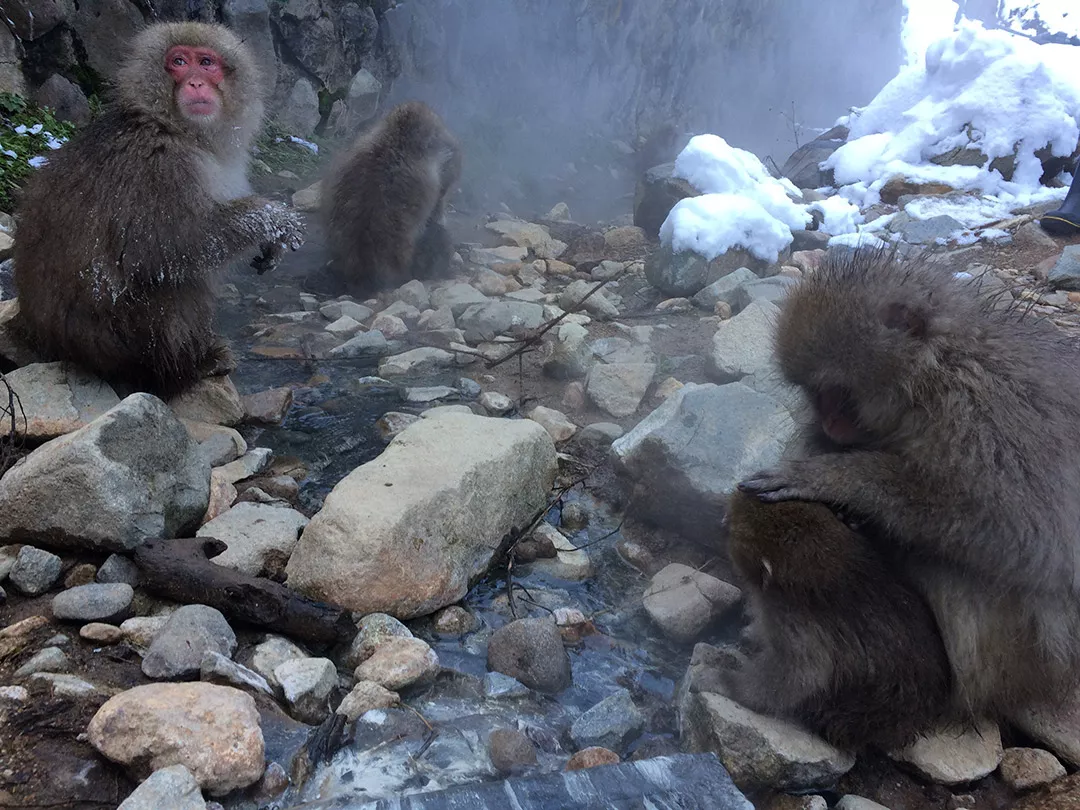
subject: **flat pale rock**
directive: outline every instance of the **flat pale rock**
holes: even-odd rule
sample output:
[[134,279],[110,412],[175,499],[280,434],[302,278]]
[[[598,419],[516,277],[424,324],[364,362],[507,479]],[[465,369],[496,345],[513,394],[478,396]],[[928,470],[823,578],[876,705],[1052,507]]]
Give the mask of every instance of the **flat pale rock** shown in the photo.
[[237,390],[229,376],[206,377],[183,393],[169,401],[169,405],[180,418],[192,421],[228,426],[233,426],[241,422],[244,416],[244,408]]
[[643,604],[651,619],[668,635],[680,641],[693,641],[714,618],[734,605],[741,597],[741,589],[683,564],[673,563],[664,568],[654,576],[644,595]]
[[1004,755],[998,725],[987,720],[977,724],[974,729],[967,730],[951,728],[920,736],[914,743],[900,751],[889,753],[893,759],[911,765],[924,777],[935,783],[945,785],[957,785],[979,780],[997,769]]
[[656,365],[652,363],[620,363],[608,364],[596,363],[589,371],[586,382],[586,394],[600,408],[614,417],[625,417],[633,415],[637,410],[655,374]]
[[411,685],[432,683],[441,669],[437,654],[426,642],[415,638],[391,638],[379,646],[370,657],[357,667],[355,675],[358,680],[375,682],[390,691],[396,691]]
[[109,385],[70,363],[54,362],[26,366],[7,373],[5,379],[19,399],[26,420],[17,419],[15,427],[17,436],[37,442],[47,440],[80,429],[119,403],[120,399]]
[[117,810],[205,810],[206,804],[202,797],[200,786],[189,770],[182,765],[175,765],[156,771],[120,804]]
[[1013,747],[1006,749],[1003,754],[1000,766],[1001,779],[1015,791],[1025,791],[1046,785],[1066,775],[1066,770],[1059,760],[1051,753],[1042,749]]
[[369,681],[360,681],[343,700],[336,710],[337,714],[344,715],[348,722],[354,722],[361,716],[370,710],[390,708],[398,704],[401,699],[397,693],[389,690],[377,683]]
[[88,740],[104,756],[133,770],[136,777],[145,777],[157,769],[183,764],[193,775],[201,787],[216,796],[251,785],[262,777],[265,767],[264,744],[259,715],[254,699],[240,690],[204,683],[162,683],[136,687],[113,697],[98,710],[87,727]]
[[242,501],[202,526],[195,534],[200,537],[211,537],[226,542],[228,549],[210,561],[215,564],[254,576],[264,575],[267,563],[273,555],[290,556],[308,519],[301,513],[289,507]]

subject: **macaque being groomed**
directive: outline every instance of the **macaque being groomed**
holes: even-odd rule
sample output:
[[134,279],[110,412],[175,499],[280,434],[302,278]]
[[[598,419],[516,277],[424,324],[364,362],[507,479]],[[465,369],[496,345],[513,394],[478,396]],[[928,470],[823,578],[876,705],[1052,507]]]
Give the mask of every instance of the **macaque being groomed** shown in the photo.
[[945,642],[952,672],[957,710],[1010,718],[1030,707],[1060,702],[1075,687],[1080,671],[1080,355],[1053,325],[981,293],[977,285],[922,262],[897,263],[887,252],[859,250],[847,258],[829,260],[788,294],[777,323],[776,357],[786,379],[803,390],[813,409],[812,431],[798,455],[738,485],[764,501],[820,500],[881,528],[880,539],[930,605]]
[[29,181],[19,210],[14,272],[19,301],[18,327],[32,347],[47,359],[72,360],[107,380],[167,397],[184,390],[204,376],[231,370],[231,355],[213,330],[213,280],[223,266],[247,251],[260,251],[252,265],[261,272],[273,266],[285,249],[296,249],[303,241],[301,222],[288,210],[253,196],[246,175],[250,144],[263,118],[262,90],[252,54],[237,36],[222,26],[188,22],[156,24],[139,33],[117,78],[115,100],[102,115],[54,154]]
[[888,750],[908,744],[919,734],[935,727],[950,709],[950,674],[944,646],[929,608],[919,594],[892,569],[881,554],[823,504],[803,502],[767,504],[736,490],[731,497],[727,516],[730,556],[747,592],[751,624],[746,632],[752,648],[740,667],[726,673],[729,696],[751,710],[801,721],[838,747],[856,751],[870,744]]
[[382,288],[401,285],[414,278],[427,278],[443,274],[448,269],[453,250],[451,238],[443,223],[445,197],[461,175],[462,160],[459,144],[434,111],[417,101],[397,105],[371,129],[361,135],[339,160],[326,182],[324,209],[332,272],[354,292],[374,292]]

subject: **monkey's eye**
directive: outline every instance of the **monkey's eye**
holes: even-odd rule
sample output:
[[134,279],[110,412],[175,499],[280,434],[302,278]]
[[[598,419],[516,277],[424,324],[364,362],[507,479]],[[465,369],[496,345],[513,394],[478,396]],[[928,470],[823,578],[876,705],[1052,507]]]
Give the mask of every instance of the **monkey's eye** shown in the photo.
[[201,66],[206,67],[214,66],[215,62],[211,57],[205,56],[200,59]]
[[178,67],[183,66],[187,63],[184,58],[180,56],[175,56],[172,60],[172,64]]

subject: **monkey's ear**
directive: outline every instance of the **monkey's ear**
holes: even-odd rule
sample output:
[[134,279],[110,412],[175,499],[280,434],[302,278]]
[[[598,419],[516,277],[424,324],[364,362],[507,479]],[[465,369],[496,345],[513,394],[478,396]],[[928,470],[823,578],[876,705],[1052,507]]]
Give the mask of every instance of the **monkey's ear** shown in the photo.
[[879,318],[882,324],[890,329],[904,331],[916,338],[925,338],[927,331],[927,319],[923,312],[918,311],[903,303],[894,302],[885,305],[879,311]]

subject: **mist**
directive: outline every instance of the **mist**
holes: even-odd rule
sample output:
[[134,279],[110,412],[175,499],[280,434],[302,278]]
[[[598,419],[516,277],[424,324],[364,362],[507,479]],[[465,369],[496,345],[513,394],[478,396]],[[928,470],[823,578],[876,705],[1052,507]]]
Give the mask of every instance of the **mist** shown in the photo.
[[842,1],[825,4],[804,0],[588,0],[552,4],[542,0],[431,0],[403,3],[387,12],[385,31],[403,60],[388,103],[416,97],[433,105],[469,147],[460,207],[486,209],[504,203],[519,215],[539,214],[560,200],[568,202],[576,219],[606,219],[628,212],[636,178],[634,148],[661,125],[672,122],[679,131],[669,161],[694,133],[712,132],[779,165],[799,145],[830,126],[852,106],[865,105],[896,72],[903,58],[900,34],[904,13],[902,0]]

